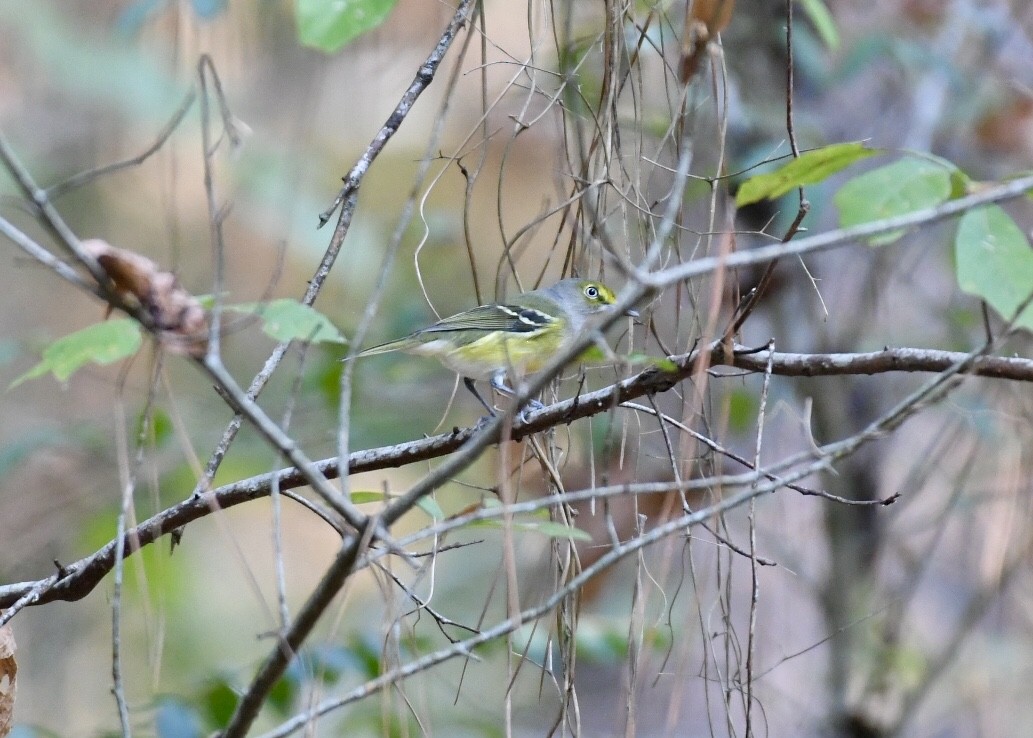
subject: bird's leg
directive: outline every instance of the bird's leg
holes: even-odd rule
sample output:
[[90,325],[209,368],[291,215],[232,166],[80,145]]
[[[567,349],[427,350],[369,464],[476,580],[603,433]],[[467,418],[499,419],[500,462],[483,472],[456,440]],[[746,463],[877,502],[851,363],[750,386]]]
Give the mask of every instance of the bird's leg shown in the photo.
[[[517,393],[505,383],[506,378],[506,374],[505,370],[501,370],[492,375],[490,381],[491,387],[500,393],[509,397],[514,397]],[[527,408],[533,410],[539,410],[545,407],[541,402],[536,399],[532,398],[527,401]]]
[[489,406],[477,390],[473,379],[469,377],[464,377],[463,380],[465,386],[476,398],[487,411],[490,417],[495,417],[495,412],[493,408]]

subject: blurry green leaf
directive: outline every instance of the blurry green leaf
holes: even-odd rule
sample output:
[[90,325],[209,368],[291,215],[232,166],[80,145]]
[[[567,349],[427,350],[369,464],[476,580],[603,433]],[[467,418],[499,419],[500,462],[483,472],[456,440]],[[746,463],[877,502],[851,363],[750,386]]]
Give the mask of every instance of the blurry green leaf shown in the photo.
[[[204,310],[210,310],[214,307],[216,302],[214,294],[208,293],[195,296],[198,303]],[[226,291],[220,293],[224,302],[230,293]]]
[[[423,497],[416,503],[419,508],[434,520],[442,520],[445,516],[444,512],[437,502],[432,497]],[[384,501],[385,497],[382,492],[372,491],[351,491],[351,501],[357,505]]]
[[575,644],[578,658],[597,663],[615,663],[621,661],[627,654],[626,626],[623,633],[618,632],[612,628],[586,627],[584,620],[578,622]]
[[[612,620],[587,615],[580,618],[575,638],[578,656],[602,663],[611,663],[621,661],[626,658],[628,649],[628,637],[627,622],[618,620]],[[659,650],[667,649],[672,637],[669,628],[654,627],[645,627],[642,633],[644,646]]]
[[585,531],[575,527],[552,521],[544,521],[535,523],[520,523],[515,525],[525,530],[533,531],[546,536],[563,539],[571,538],[570,539],[590,542],[592,539],[591,535]]
[[[511,524],[514,531],[535,532],[552,538],[569,539],[588,542],[592,540],[591,535],[585,531],[578,528],[549,520],[535,521],[520,521],[514,520]],[[501,529],[508,524],[504,521],[490,519],[471,522],[467,527],[481,527]]]
[[437,521],[445,518],[444,512],[436,500],[428,496],[424,496],[417,502],[417,506],[433,519]]
[[203,730],[201,720],[197,711],[177,700],[167,698],[162,700],[156,712],[155,719],[155,730],[158,738],[202,738],[207,732]]
[[731,391],[728,396],[729,427],[736,432],[742,433],[751,428],[756,420],[759,404],[755,395],[747,390],[739,388]]
[[832,51],[837,50],[840,44],[840,39],[836,23],[823,0],[801,0],[801,6],[825,45]]
[[212,726],[223,727],[227,725],[233,714],[238,700],[237,694],[226,680],[219,678],[215,678],[208,683],[201,697],[201,703],[207,720]]
[[356,636],[351,642],[348,651],[362,667],[363,676],[367,679],[373,679],[381,673],[381,652],[379,647],[372,639]]
[[608,358],[607,353],[598,346],[592,345],[579,355],[578,361],[584,363],[593,365],[606,363]]
[[43,360],[33,368],[15,380],[9,387],[14,388],[23,382],[50,372],[63,383],[76,371],[87,363],[109,364],[135,354],[142,342],[141,330],[137,323],[130,319],[120,319],[96,324],[56,340],[43,350]]
[[902,646],[890,648],[884,663],[889,662],[894,681],[908,689],[917,689],[928,679],[930,666],[926,652],[915,646],[900,645]]
[[350,496],[351,502],[356,505],[374,502],[380,502],[384,500],[384,495],[382,492],[372,491],[351,491]]
[[150,417],[146,418],[142,413],[137,416],[136,431],[136,435],[138,438],[145,422],[148,422],[148,431],[146,437],[146,441],[152,441],[155,447],[161,446],[172,436],[173,430],[172,420],[167,413],[159,408],[152,408],[150,412]]
[[296,340],[316,343],[346,343],[344,338],[330,320],[316,310],[295,300],[284,298],[265,303],[245,303],[225,306],[227,310],[256,315],[261,319],[263,331],[278,342]]
[[300,43],[328,53],[335,53],[356,37],[379,26],[387,19],[397,0],[298,0],[296,8],[296,19]]
[[266,704],[272,707],[278,714],[280,718],[285,718],[289,716],[292,711],[293,705],[299,690],[299,685],[296,679],[292,675],[288,673],[278,680],[270,691],[267,699]]
[[317,393],[322,401],[325,409],[335,418],[340,401],[340,382],[344,364],[340,359],[340,352],[335,348],[328,348],[324,346],[323,350],[312,356],[308,363],[308,367],[303,380],[303,392],[310,393]]
[[862,142],[850,142],[831,145],[805,152],[774,171],[756,175],[743,182],[736,195],[736,204],[740,207],[754,203],[764,199],[775,199],[799,187],[820,182],[839,171],[860,160],[881,153],[879,150],[866,148]]
[[677,372],[679,368],[675,362],[666,357],[653,356],[639,352],[635,352],[627,356],[625,360],[633,367],[638,366],[650,366],[658,369],[663,372],[672,373]]
[[[906,157],[894,163],[869,171],[846,182],[833,198],[840,212],[840,226],[847,227],[872,222],[909,213],[943,203],[951,197],[955,188],[957,168],[948,162],[926,158]],[[873,245],[884,245],[899,239],[903,234],[902,230],[873,237],[868,241]]]
[[[1027,238],[1008,214],[996,205],[967,212],[960,221],[955,240],[956,264],[958,283],[965,292],[978,296],[990,305],[1006,320],[1010,320],[1020,306],[1033,292],[1033,251]],[[1033,304],[1026,308],[1015,324],[1033,331]]]

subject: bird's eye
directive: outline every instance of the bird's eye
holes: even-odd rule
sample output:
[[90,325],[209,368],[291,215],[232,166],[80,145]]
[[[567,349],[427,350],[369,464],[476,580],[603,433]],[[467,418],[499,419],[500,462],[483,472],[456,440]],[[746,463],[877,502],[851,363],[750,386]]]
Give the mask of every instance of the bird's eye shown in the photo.
[[595,299],[599,297],[599,289],[594,285],[590,285],[585,288],[584,293],[589,299]]

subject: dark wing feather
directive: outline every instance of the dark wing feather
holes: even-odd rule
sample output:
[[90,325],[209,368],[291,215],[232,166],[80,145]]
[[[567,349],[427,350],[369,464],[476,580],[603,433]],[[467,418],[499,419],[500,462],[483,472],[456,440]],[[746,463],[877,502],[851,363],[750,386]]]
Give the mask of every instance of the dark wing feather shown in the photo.
[[504,331],[512,333],[526,333],[540,330],[554,323],[556,319],[536,309],[510,305],[484,305],[448,317],[420,331],[420,333],[449,332],[472,330],[481,331]]

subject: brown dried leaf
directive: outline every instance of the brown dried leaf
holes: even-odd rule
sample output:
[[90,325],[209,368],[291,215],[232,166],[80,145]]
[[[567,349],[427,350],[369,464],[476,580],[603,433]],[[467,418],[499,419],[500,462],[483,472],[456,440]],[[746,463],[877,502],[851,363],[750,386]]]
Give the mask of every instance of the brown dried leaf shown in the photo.
[[691,14],[692,20],[700,22],[705,26],[711,39],[721,32],[729,25],[734,9],[734,0],[696,0],[692,3]]
[[14,656],[16,649],[12,627],[8,624],[0,628],[0,738],[7,736],[13,728],[13,716],[16,687],[17,664]]
[[114,247],[99,238],[82,241],[82,248],[93,256],[111,279],[120,296],[129,303],[138,305],[150,315],[160,332],[159,338],[164,346],[173,352],[201,356],[205,352],[208,327],[205,311],[195,297],[180,286],[175,276],[170,272],[162,270],[154,261],[137,253]]
[[730,22],[734,11],[734,0],[696,0],[687,7],[683,32],[681,54],[679,62],[679,78],[682,84],[687,84],[697,72],[702,58],[711,40],[724,30]]

